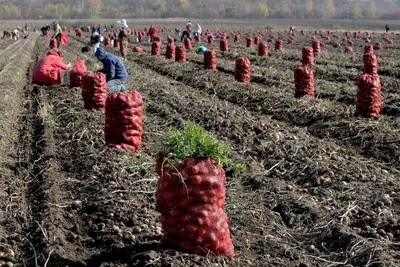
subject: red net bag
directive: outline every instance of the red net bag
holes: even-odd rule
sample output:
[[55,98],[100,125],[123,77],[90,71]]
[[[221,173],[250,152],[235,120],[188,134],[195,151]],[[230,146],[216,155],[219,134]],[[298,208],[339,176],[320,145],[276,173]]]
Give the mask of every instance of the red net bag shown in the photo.
[[186,159],[181,163],[176,164],[172,167],[168,168],[164,157],[158,157],[156,165],[156,171],[160,178],[158,182],[158,186],[156,194],[156,210],[162,214],[160,220],[164,233],[161,241],[167,244],[176,245],[190,252],[200,255],[208,255],[234,257],[234,248],[230,236],[227,216],[223,210],[226,195],[225,188],[226,178],[222,165],[218,166],[214,160],[208,159]]
[[130,91],[128,92],[114,92],[107,97],[105,105],[105,126],[104,131],[106,144],[119,149],[128,149],[132,151],[136,151],[141,147],[142,141],[142,116],[143,110],[142,106],[143,102],[142,97],[137,91]]
[[283,51],[283,40],[281,39],[277,39],[275,43],[275,51]]
[[353,33],[353,38],[356,39],[358,39],[358,33],[356,32]]
[[260,42],[258,46],[258,55],[261,56],[268,56],[268,43],[266,42]]
[[109,46],[111,42],[110,38],[108,37],[104,39],[104,46]]
[[220,39],[220,50],[224,52],[228,52],[229,51],[228,40],[224,38]]
[[100,109],[104,109],[107,96],[106,79],[105,75],[99,72],[97,73],[88,73],[83,77],[82,82],[82,95],[84,102],[84,107],[87,109],[94,109],[98,110]]
[[245,84],[250,83],[251,75],[251,64],[250,60],[246,57],[241,57],[235,60],[235,80]]
[[394,41],[390,39],[386,42],[389,44],[394,44]]
[[190,38],[185,38],[184,43],[184,47],[189,50],[192,49],[192,45],[191,40]]
[[118,39],[114,39],[114,48],[119,48],[120,44],[119,40]]
[[195,43],[196,42],[198,43],[201,42],[201,38],[200,35],[198,35],[194,36]]
[[207,50],[204,54],[204,65],[205,69],[216,70],[217,68],[217,59],[216,52],[213,50]]
[[211,37],[210,35],[207,39],[207,40],[209,44],[213,44],[214,42],[212,35]]
[[378,62],[375,54],[372,53],[368,53],[363,55],[364,69],[364,74],[368,74],[372,75],[377,74],[378,70]]
[[341,47],[341,44],[337,42],[337,44],[336,42],[333,46],[336,48]]
[[168,44],[172,44],[171,43],[173,44],[174,43],[174,39],[170,37],[168,39]]
[[167,43],[166,52],[166,58],[169,59],[175,59],[175,49],[176,51],[175,44],[173,43],[169,43],[168,45]]
[[369,45],[365,45],[367,46],[364,46],[364,54],[367,54],[372,53],[373,55],[374,51],[373,46]]
[[161,43],[156,41],[153,41],[152,45],[151,54],[157,56],[159,56],[161,53]]
[[176,46],[175,49],[175,61],[178,62],[185,62],[187,61],[186,54],[186,50],[184,46]]
[[383,47],[381,43],[379,42],[377,43],[373,46],[374,51],[377,50],[383,50]]
[[246,47],[251,48],[253,44],[253,39],[251,37],[247,37],[246,40]]
[[318,39],[314,38],[312,41],[312,44],[313,52],[317,54],[321,52],[321,43]]
[[353,53],[354,52],[353,47],[349,46],[345,48],[345,53]]
[[305,65],[309,65],[313,66],[314,64],[314,59],[313,48],[311,47],[303,47],[302,52],[302,63],[305,67]]
[[161,37],[157,36],[154,36],[153,39],[153,41],[160,42],[161,44],[162,40],[161,42]]
[[371,43],[371,40],[368,38],[366,38],[365,41],[367,43]]
[[294,75],[295,91],[295,97],[298,98],[302,97],[313,98],[314,94],[314,75],[312,71],[309,67],[305,66],[300,66],[295,69]]
[[134,52],[138,53],[143,52],[143,48],[140,46],[138,45],[133,47],[133,52]]
[[382,102],[381,97],[381,84],[379,76],[375,75],[364,74],[359,77],[357,84],[357,94],[356,109],[356,113],[355,111],[356,116],[369,117],[375,117],[379,116]]
[[260,43],[261,37],[260,36],[256,36],[255,38],[254,36],[254,44],[257,45]]
[[234,42],[236,43],[240,41],[240,35],[238,34],[237,33],[234,37]]
[[82,87],[82,80],[85,75],[86,75],[87,71],[87,69],[85,63],[85,59],[83,58],[77,58],[72,69],[70,72],[70,83],[69,87],[71,88],[76,87]]
[[58,48],[58,44],[57,39],[53,38],[54,39],[50,39],[49,44],[49,48],[51,49]]
[[82,37],[82,30],[78,28],[74,31],[76,32],[76,36],[78,37]]

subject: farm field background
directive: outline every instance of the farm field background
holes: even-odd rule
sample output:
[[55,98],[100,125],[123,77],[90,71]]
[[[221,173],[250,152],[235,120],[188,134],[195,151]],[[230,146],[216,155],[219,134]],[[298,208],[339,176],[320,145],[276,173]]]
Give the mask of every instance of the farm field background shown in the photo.
[[[382,38],[382,31],[370,32],[372,43],[381,42],[385,49],[375,52],[378,58],[383,102],[381,116],[377,119],[365,119],[354,116],[357,78],[362,74],[363,29],[380,29],[386,22],[350,21],[341,23],[333,19],[333,23],[361,29],[360,38],[353,40],[354,54],[345,53],[344,31],[333,32],[337,37],[326,40],[321,55],[315,57],[315,99],[294,99],[293,70],[301,64],[301,48],[310,45],[314,31],[302,35],[298,31],[296,43],[288,45],[286,32],[283,52],[275,52],[270,42],[268,58],[257,56],[257,47],[245,48],[246,33],[255,36],[262,23],[235,24],[225,21],[202,25],[203,29],[223,26],[226,31],[242,28],[241,41],[236,43],[229,39],[230,52],[220,52],[218,40],[207,48],[217,50],[217,71],[203,70],[203,56],[187,50],[188,63],[178,63],[164,58],[168,33],[160,33],[163,42],[160,56],[151,56],[151,43],[141,43],[143,53],[133,53],[134,39],[133,35],[125,64],[129,74],[127,88],[138,90],[145,99],[143,146],[138,153],[119,151],[106,147],[104,140],[104,112],[84,110],[80,88],[31,85],[32,66],[47,52],[49,40],[33,32],[29,38],[16,41],[0,39],[0,80],[2,116],[0,120],[0,180],[0,254],[0,260],[19,266],[400,266],[400,189],[399,185],[400,163],[400,63],[400,35],[392,31],[389,36],[395,43],[389,46]],[[155,193],[158,178],[155,172],[155,144],[170,126],[181,127],[188,121],[193,121],[230,146],[233,161],[247,167],[245,171],[228,170],[226,207],[236,258],[198,257],[160,244],[162,233],[159,215],[155,210]],[[87,32],[81,38],[70,32],[68,46],[60,48],[66,62],[73,62],[78,57],[85,57],[88,70],[92,71],[101,66],[94,58],[79,51],[91,38]],[[246,55],[252,62],[251,83],[246,85],[234,81],[235,58]],[[176,21],[142,20],[127,22],[134,28],[160,24],[170,27],[183,26],[186,19]],[[278,37],[278,30],[264,31],[264,42],[270,34]],[[300,25],[301,21],[287,21],[276,26]],[[119,49],[107,47],[108,51],[119,55]],[[309,22],[307,29],[318,28]],[[332,47],[335,42],[340,42],[342,47]]]

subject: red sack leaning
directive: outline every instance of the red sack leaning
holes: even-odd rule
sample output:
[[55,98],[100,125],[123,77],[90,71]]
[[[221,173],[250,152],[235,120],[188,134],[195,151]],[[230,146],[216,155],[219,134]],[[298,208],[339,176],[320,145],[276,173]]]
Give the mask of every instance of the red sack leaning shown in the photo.
[[283,51],[283,40],[281,39],[277,39],[275,43],[275,51]]
[[175,61],[178,62],[185,62],[187,61],[186,52],[185,46],[176,46],[175,49]]
[[258,46],[258,55],[261,56],[268,56],[268,42],[260,42]]
[[152,44],[151,55],[159,56],[161,53],[161,43],[156,41],[153,41]]
[[314,94],[314,75],[312,70],[307,66],[300,66],[295,69],[294,75],[295,91],[295,97],[298,98],[302,97],[313,98]]
[[314,59],[313,48],[311,47],[303,47],[302,52],[302,63],[304,66],[309,65],[313,66],[314,64]]
[[119,149],[128,149],[134,152],[140,148],[142,144],[142,121],[143,107],[142,109],[143,101],[142,96],[136,91],[131,91],[127,92],[114,92],[107,97],[105,109],[105,126],[104,131],[106,144]]
[[82,78],[86,75],[87,71],[87,69],[85,63],[85,59],[83,58],[77,58],[72,69],[70,72],[70,83],[69,87],[71,88],[76,87],[82,87]]
[[246,47],[251,48],[253,44],[253,40],[249,35],[246,39]]
[[53,38],[51,40],[50,38],[49,44],[49,48],[52,49],[58,48],[58,44],[57,39]]
[[67,33],[63,32],[61,32],[60,35],[60,44],[66,46],[68,45],[68,37]]
[[111,39],[108,37],[104,39],[104,46],[107,46],[111,44]]
[[84,102],[84,108],[89,109],[94,109],[99,110],[105,108],[105,102],[107,97],[106,76],[102,73],[98,72],[96,73],[88,73],[83,77],[82,82],[82,95]]
[[189,50],[192,49],[192,45],[191,40],[190,38],[185,38],[184,40],[184,44],[185,48]]
[[166,49],[166,58],[169,59],[175,59],[176,53],[176,48],[174,43],[168,43]]
[[221,38],[220,41],[220,50],[224,52],[228,52],[229,51],[228,40],[225,38]]
[[217,68],[217,59],[216,52],[213,50],[207,50],[204,54],[204,65],[205,69],[216,70]]
[[359,77],[357,84],[357,93],[356,110],[355,115],[365,117],[376,117],[380,115],[382,101],[381,96],[381,84],[380,79],[378,74],[371,75],[367,74],[363,74],[363,75]]
[[226,195],[225,188],[226,178],[222,165],[218,166],[214,160],[208,159],[196,159],[192,158],[186,159],[181,163],[176,164],[172,167],[167,167],[168,159],[161,156],[157,158],[156,171],[160,178],[158,182],[158,186],[156,194],[156,210],[161,213],[160,223],[161,222],[164,234],[161,241],[167,244],[176,245],[192,253],[199,255],[223,256],[234,257],[234,248],[230,236],[227,216],[223,210]]
[[235,77],[236,81],[247,84],[250,83],[251,77],[251,64],[250,60],[246,57],[242,57],[235,60]]
[[114,39],[114,48],[119,48],[120,47],[120,43],[118,39]]

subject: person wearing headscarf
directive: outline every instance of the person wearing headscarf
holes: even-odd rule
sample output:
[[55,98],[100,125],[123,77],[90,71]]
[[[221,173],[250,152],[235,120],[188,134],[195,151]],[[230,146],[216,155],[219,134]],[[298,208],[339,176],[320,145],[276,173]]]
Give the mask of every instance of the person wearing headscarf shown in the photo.
[[120,45],[120,50],[121,56],[125,61],[126,59],[126,53],[128,49],[129,41],[128,36],[126,32],[126,28],[125,27],[119,32],[118,37],[118,38]]
[[95,31],[91,36],[90,42],[92,46],[92,48],[93,56],[94,56],[98,48],[100,47],[101,37],[99,33],[100,32]]

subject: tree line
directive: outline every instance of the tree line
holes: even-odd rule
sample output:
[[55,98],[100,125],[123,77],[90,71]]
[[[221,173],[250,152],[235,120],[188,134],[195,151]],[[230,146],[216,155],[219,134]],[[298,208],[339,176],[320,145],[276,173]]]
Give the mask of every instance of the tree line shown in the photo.
[[207,18],[302,18],[324,19],[328,18],[335,19],[400,19],[400,0],[283,0],[204,0],[200,1],[194,0],[0,0],[0,19],[72,19],[95,18],[119,18],[123,16],[127,18],[155,18],[178,17]]

